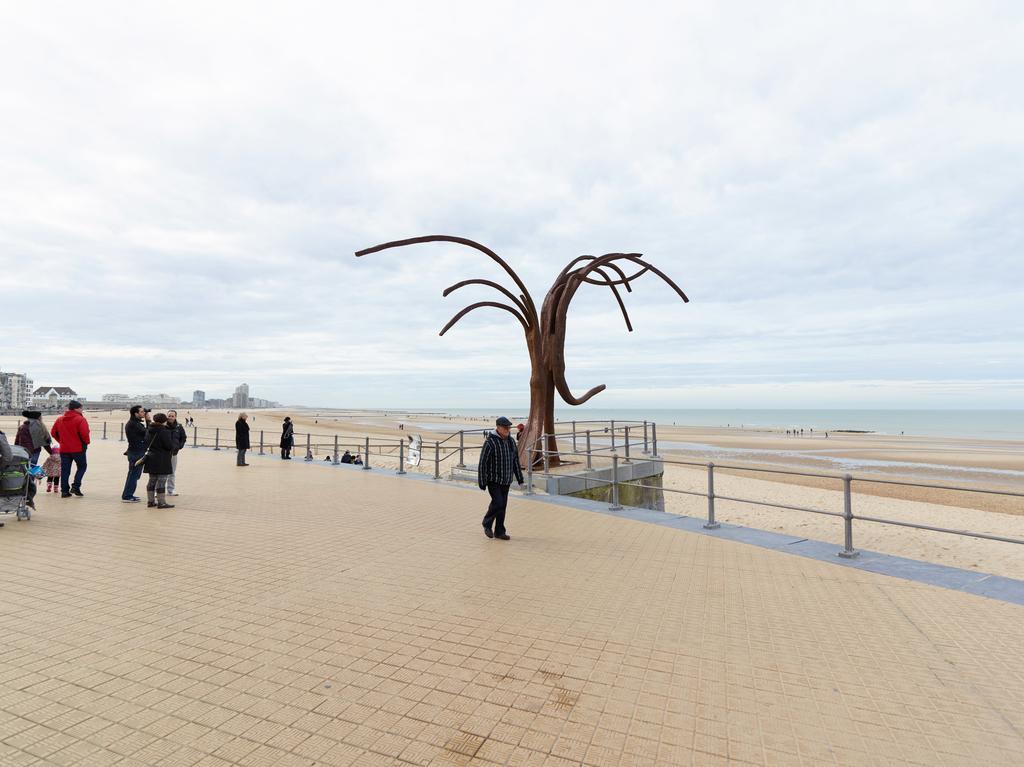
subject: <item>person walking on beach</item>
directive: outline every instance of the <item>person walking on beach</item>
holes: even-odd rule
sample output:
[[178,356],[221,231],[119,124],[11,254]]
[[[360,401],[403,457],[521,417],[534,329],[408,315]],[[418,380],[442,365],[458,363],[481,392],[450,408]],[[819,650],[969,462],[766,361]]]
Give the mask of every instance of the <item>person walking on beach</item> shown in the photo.
[[291,451],[294,446],[294,427],[290,417],[285,417],[283,422],[282,433],[280,444],[282,460],[291,460]]
[[[61,498],[67,498],[73,496],[82,497],[81,484],[87,469],[86,451],[90,442],[89,423],[81,412],[83,407],[79,401],[71,400],[65,413],[56,419],[51,430],[51,435],[61,446]],[[72,463],[77,467],[74,478],[69,483],[69,476]]]
[[478,466],[478,484],[481,490],[489,491],[491,500],[482,522],[485,535],[489,538],[496,538],[502,540],[510,540],[505,527],[505,519],[509,488],[514,477],[520,486],[524,482],[516,442],[510,438],[511,421],[503,416],[496,419],[496,427],[495,432],[487,434]]
[[172,473],[172,459],[175,443],[170,430],[167,427],[168,417],[162,413],[157,413],[148,428],[146,437],[147,441],[144,463],[144,470],[149,476],[147,487],[147,507],[155,507],[160,509],[175,508],[166,502],[166,487],[167,479]]
[[130,408],[130,417],[124,428],[125,438],[129,445],[124,453],[128,461],[128,472],[122,494],[122,503],[138,503],[141,499],[134,495],[144,467],[139,462],[146,454],[147,432],[149,413],[140,405],[135,405]]
[[177,415],[176,411],[172,409],[167,411],[167,423],[166,427],[171,435],[174,445],[171,457],[172,469],[166,483],[166,494],[169,496],[177,496],[176,487],[176,470],[178,459],[178,453],[184,447],[187,442],[187,434],[184,427],[177,419]]
[[249,465],[245,460],[245,453],[250,447],[250,443],[249,434],[250,428],[247,422],[247,414],[243,412],[239,414],[235,427],[235,438],[237,453],[237,460],[236,465],[240,467]]

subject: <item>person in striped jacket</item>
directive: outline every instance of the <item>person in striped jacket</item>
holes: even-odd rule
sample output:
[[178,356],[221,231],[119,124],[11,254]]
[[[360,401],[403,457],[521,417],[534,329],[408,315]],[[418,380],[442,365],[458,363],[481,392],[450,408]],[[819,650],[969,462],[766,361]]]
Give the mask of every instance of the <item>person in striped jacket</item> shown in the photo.
[[491,500],[482,523],[486,537],[504,540],[511,540],[505,529],[506,509],[509,489],[513,478],[522,486],[524,480],[519,460],[516,441],[510,438],[511,421],[505,417],[499,417],[496,421],[496,432],[488,433],[483,446],[478,467],[478,484],[481,489],[489,492]]

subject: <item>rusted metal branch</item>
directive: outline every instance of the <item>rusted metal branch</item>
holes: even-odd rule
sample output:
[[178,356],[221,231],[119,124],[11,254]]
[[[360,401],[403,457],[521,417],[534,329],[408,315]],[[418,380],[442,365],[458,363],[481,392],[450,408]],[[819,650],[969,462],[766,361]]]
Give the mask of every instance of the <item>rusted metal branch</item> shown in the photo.
[[443,291],[442,296],[446,297],[455,291],[465,286],[477,284],[488,286],[497,290],[510,299],[518,308],[529,326],[533,324],[530,321],[530,313],[525,304],[525,302],[516,297],[512,292],[499,284],[489,280],[483,279],[471,279],[459,282],[447,288]]
[[455,324],[464,316],[475,309],[483,307],[490,307],[499,308],[509,312],[518,319],[528,334],[530,329],[525,318],[513,307],[497,302],[484,301],[473,304],[465,308],[455,315],[444,327],[438,335],[442,336]]

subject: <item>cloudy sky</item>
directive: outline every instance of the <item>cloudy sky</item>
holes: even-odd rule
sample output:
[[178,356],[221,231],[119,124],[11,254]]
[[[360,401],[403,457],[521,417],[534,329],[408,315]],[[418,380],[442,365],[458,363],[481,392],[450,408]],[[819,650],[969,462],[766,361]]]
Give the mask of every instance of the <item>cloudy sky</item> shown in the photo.
[[654,277],[643,277],[628,298],[636,331],[627,333],[607,288],[581,290],[570,311],[567,379],[576,392],[607,383],[591,404],[606,407],[1020,407],[1024,399],[1024,45],[1024,6],[1016,2],[889,2],[878,3],[279,3],[277,11],[249,3],[8,3],[0,13],[0,281],[8,317],[0,369],[29,372],[38,384],[72,386],[85,395],[145,391],[222,396],[245,380],[254,394],[294,404],[429,407],[520,406],[527,401],[528,366],[521,328],[506,313],[482,308],[440,339],[436,333],[464,304],[493,297],[485,287],[442,298],[441,289],[461,279],[501,277],[489,260],[457,246],[422,246],[355,259],[352,251],[391,239],[435,233],[466,236],[493,247],[519,270],[538,303],[563,265],[578,254],[635,250],[672,276],[692,298],[685,306]]

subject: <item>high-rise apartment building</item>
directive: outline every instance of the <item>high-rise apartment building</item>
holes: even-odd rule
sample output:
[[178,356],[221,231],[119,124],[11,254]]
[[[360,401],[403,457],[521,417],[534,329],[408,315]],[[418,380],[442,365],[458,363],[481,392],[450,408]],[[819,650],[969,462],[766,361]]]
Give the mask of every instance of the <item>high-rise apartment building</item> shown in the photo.
[[23,373],[12,373],[0,372],[0,408],[9,409],[24,409],[30,405],[33,381]]
[[200,406],[204,405],[206,400],[206,395],[205,391],[201,390],[195,390],[193,393],[192,401],[194,405]]

